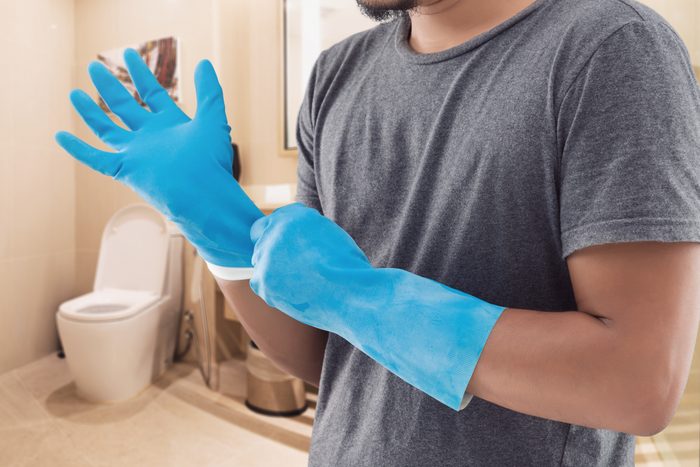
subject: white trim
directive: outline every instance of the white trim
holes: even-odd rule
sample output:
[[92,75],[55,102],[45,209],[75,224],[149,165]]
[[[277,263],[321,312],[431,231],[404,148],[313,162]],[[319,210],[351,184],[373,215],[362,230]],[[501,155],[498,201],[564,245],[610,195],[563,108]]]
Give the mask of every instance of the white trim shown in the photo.
[[466,407],[470,402],[471,401],[473,396],[465,391],[463,398],[461,402],[458,410],[460,410],[460,411]]
[[228,267],[219,266],[206,262],[209,271],[216,277],[220,279],[232,281],[249,280],[253,274],[253,267],[248,267],[244,268]]

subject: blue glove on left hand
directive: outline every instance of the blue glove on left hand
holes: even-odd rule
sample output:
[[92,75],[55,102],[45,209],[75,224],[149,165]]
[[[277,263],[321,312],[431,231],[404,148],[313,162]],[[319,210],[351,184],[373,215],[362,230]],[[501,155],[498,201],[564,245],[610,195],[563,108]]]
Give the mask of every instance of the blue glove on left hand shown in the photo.
[[339,335],[406,382],[456,410],[463,408],[470,399],[466,389],[489,333],[504,309],[429,279],[398,269],[374,268],[350,236],[336,224],[316,211],[299,204],[293,204],[277,210],[270,215],[255,222],[251,229],[251,237],[255,244],[253,256],[254,273],[250,283],[252,290],[267,303],[301,322]]
[[126,130],[113,122],[86,93],[76,89],[70,96],[75,109],[98,137],[118,152],[111,153],[93,148],[69,133],[59,132],[56,136],[57,141],[67,152],[86,165],[127,185],[176,224],[208,264],[225,268],[243,268],[251,266],[252,245],[249,234],[251,223],[264,215],[245,194],[232,176],[232,149],[222,92],[211,63],[202,60],[195,71],[197,110],[195,118],[191,119],[181,111],[160,85],[136,51],[128,48],[124,56],[130,75],[141,97],[152,111],[145,110],[101,63],[94,62],[88,67],[91,79],[105,102],[131,131]]

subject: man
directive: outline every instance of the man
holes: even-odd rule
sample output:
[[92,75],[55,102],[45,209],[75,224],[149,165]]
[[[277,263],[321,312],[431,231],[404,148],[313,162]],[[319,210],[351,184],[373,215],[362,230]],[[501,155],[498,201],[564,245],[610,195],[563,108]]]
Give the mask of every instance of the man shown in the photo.
[[[309,207],[294,205],[263,218],[231,188],[209,197],[217,179],[190,195],[206,201],[193,208],[174,192],[189,189],[176,173],[204,182],[211,141],[224,141],[223,107],[200,73],[198,91],[200,106],[192,131],[170,131],[172,122],[157,114],[166,105],[133,63],[129,70],[155,115],[147,118],[131,108],[121,118],[137,133],[123,136],[74,95],[75,107],[97,133],[124,153],[99,153],[64,134],[58,140],[74,156],[133,187],[180,224],[208,263],[256,344],[280,367],[320,387],[310,457],[312,466],[633,465],[634,435],[651,435],[667,426],[686,383],[700,315],[700,93],[684,45],[667,23],[651,10],[631,0],[360,0],[366,14],[388,21],[333,46],[318,58],[299,117],[298,201]],[[251,251],[226,246],[246,229],[218,224],[238,214],[251,226],[253,281],[233,280]],[[150,153],[174,154],[186,161],[165,169],[145,161]],[[109,87],[93,69],[93,80],[110,105]],[[195,151],[205,162],[188,162]]]

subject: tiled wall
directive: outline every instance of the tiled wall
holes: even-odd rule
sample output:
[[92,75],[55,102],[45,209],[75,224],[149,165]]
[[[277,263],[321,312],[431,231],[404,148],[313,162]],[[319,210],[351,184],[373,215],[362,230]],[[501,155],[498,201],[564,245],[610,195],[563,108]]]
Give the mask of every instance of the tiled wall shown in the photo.
[[67,98],[71,88],[74,50],[73,0],[0,0],[0,43],[2,47],[2,69],[0,76],[0,330],[0,372],[28,363],[54,350],[57,343],[54,315],[58,304],[74,294],[75,264],[75,191],[74,162],[60,151],[53,141],[53,133],[59,129],[71,129],[72,123]]

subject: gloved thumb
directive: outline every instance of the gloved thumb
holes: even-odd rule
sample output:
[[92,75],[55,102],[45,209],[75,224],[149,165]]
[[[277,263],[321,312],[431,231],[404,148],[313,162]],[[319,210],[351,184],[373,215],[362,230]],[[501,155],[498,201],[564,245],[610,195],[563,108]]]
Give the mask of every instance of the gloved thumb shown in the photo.
[[255,243],[260,239],[269,223],[269,216],[263,216],[255,221],[252,225],[250,231],[250,237],[252,242]]
[[207,60],[202,60],[195,69],[195,83],[197,99],[197,105],[196,118],[204,118],[214,121],[226,122],[226,116],[222,89],[212,64]]

